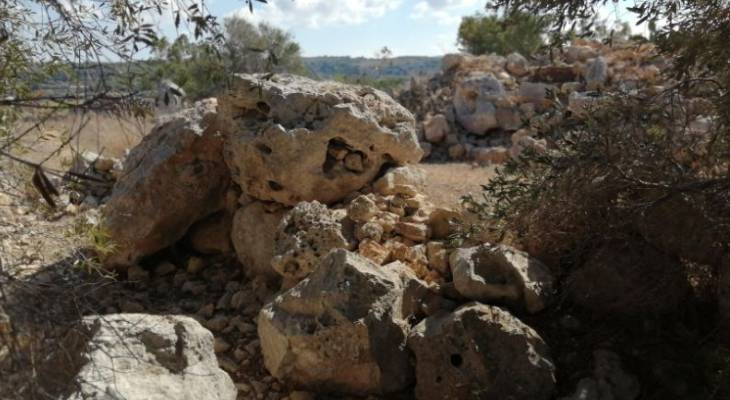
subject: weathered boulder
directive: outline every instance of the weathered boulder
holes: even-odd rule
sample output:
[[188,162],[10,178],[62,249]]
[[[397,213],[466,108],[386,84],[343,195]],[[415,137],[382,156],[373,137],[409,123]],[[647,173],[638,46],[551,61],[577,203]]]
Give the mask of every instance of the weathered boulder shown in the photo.
[[403,293],[407,282],[414,279],[408,268],[399,263],[379,266],[360,256],[342,249],[331,252],[305,280],[277,297],[273,302],[264,306],[258,317],[258,332],[265,366],[273,376],[294,387],[324,393],[360,395],[393,393],[406,388],[413,380],[413,373],[405,346],[408,326],[402,314]]
[[569,45],[571,46],[566,46],[563,50],[565,58],[567,62],[572,63],[578,61],[584,62],[592,58],[596,57],[597,53],[596,50],[588,46],[576,45]]
[[596,350],[594,353],[594,368],[592,377],[587,377],[582,379],[577,383],[575,392],[571,396],[562,398],[561,400],[635,400],[640,395],[640,386],[637,378],[624,370],[620,359],[618,355],[608,350]]
[[628,243],[616,242],[607,243],[590,254],[582,266],[572,271],[568,277],[566,286],[568,297],[577,304],[591,311],[622,316],[631,316],[654,315],[673,311],[685,301],[689,291],[688,282],[682,267],[677,261],[644,242],[637,241]]
[[578,75],[572,66],[556,65],[546,65],[533,70],[530,78],[532,82],[555,83],[561,83],[575,81],[578,77]]
[[519,90],[519,94],[523,101],[532,102],[540,102],[546,100],[548,97],[548,92],[551,91],[556,92],[557,88],[553,85],[544,83],[536,82],[521,82]]
[[554,295],[554,289],[555,279],[547,267],[539,261],[531,257],[526,253],[505,245],[484,244],[479,246],[455,250],[450,257],[450,263],[456,290],[466,298],[483,302],[498,301],[523,308],[532,313],[540,311],[545,308]]
[[292,209],[284,216],[277,229],[274,241],[274,256],[271,261],[272,268],[291,283],[295,283],[303,279],[312,272],[322,259],[333,249],[349,247],[349,241],[344,237],[343,227],[340,221],[343,216],[319,202],[313,202],[302,202]]
[[599,56],[591,60],[586,64],[586,68],[584,74],[588,90],[596,90],[602,88],[606,84],[608,77],[608,66],[605,58]]
[[549,349],[540,336],[532,329],[504,310],[497,307],[474,303],[470,303],[456,309],[453,313],[439,313],[420,322],[409,335],[408,346],[414,352],[416,360],[416,380],[415,395],[418,400],[443,399],[492,399],[537,400],[550,398],[555,384],[553,363],[549,357]]
[[415,132],[415,122],[412,114],[383,92],[370,88],[331,82],[320,82],[297,76],[281,75],[266,80],[262,75],[234,75],[230,93],[221,99],[222,108],[234,125],[226,145],[226,159],[233,172],[233,178],[247,194],[256,199],[293,206],[302,201],[318,201],[329,204],[342,200],[346,195],[361,188],[373,180],[385,164],[396,165],[418,162],[422,155]]
[[424,170],[419,167],[410,165],[390,169],[381,177],[373,183],[373,189],[378,192],[385,195],[395,194],[396,186],[400,186],[405,185],[420,188],[425,184],[426,175]]
[[529,64],[526,58],[520,54],[515,52],[508,55],[506,59],[506,63],[505,68],[510,74],[517,76],[522,76],[526,75],[529,71]]
[[450,54],[446,54],[442,59],[442,71],[446,72],[451,71],[459,67],[465,60],[467,56],[463,54],[454,53]]
[[109,315],[84,317],[80,324],[69,332],[58,352],[54,354],[44,367],[41,383],[49,385],[49,391],[54,392],[61,398],[70,400],[93,399],[161,400],[172,399],[191,400],[204,399],[235,400],[237,391],[230,377],[219,368],[213,349],[213,335],[192,318],[181,316],[160,316],[141,314],[113,314]]
[[231,233],[231,239],[238,259],[248,274],[252,276],[261,276],[266,279],[279,278],[271,264],[274,253],[274,243],[278,226],[286,212],[283,208],[257,201],[254,201],[241,207],[234,215]]
[[456,90],[453,102],[454,108],[456,113],[457,121],[468,131],[475,134],[484,134],[489,130],[498,127],[496,112],[495,102],[504,96],[505,92],[501,82],[490,73],[474,73],[459,80],[456,84]]
[[215,98],[197,102],[193,108],[179,112],[154,128],[130,153],[125,162],[124,170],[102,212],[102,227],[115,245],[115,251],[104,260],[108,266],[123,269],[135,263],[142,257],[161,250],[182,238],[193,223],[217,211],[222,209],[230,179],[229,171],[222,159],[222,149],[223,143]]
[[231,243],[232,216],[229,212],[221,211],[207,217],[195,223],[189,230],[188,236],[191,247],[197,252],[205,254],[223,254],[231,252],[232,248]]
[[438,143],[443,141],[450,132],[450,127],[446,117],[442,114],[437,114],[432,116],[428,116],[424,121],[423,125],[424,129],[424,136],[427,141],[433,143]]

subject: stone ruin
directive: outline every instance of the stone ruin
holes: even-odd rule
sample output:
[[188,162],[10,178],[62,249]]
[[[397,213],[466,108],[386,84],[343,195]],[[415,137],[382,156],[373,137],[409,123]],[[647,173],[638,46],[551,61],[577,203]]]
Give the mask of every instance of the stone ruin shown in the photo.
[[443,58],[441,71],[425,82],[412,79],[410,88],[399,95],[399,101],[415,114],[418,124],[417,134],[427,160],[434,161],[458,160],[475,162],[481,164],[500,164],[517,157],[526,147],[542,153],[552,145],[543,134],[568,114],[579,115],[586,112],[586,108],[601,101],[604,92],[646,90],[659,92],[666,83],[660,74],[669,64],[667,59],[657,56],[652,44],[616,43],[610,46],[593,41],[577,40],[572,44],[550,54],[537,54],[529,60],[518,53],[502,56],[496,54],[477,56],[462,54],[449,54]]
[[[384,93],[373,89],[290,76],[235,75],[231,90],[219,99],[207,99],[158,123],[139,145],[130,152],[101,211],[101,226],[114,243],[114,251],[105,258],[105,265],[131,277],[146,277],[145,260],[180,242],[201,257],[229,256],[239,261],[246,275],[273,288],[277,294],[261,309],[256,322],[265,369],[284,386],[320,394],[352,396],[386,396],[413,391],[418,399],[436,399],[454,388],[457,398],[469,398],[475,389],[489,398],[551,398],[555,371],[546,345],[537,333],[507,310],[518,314],[540,312],[553,298],[554,279],[546,266],[524,253],[501,244],[454,250],[447,244],[453,221],[462,217],[456,210],[434,206],[421,191],[425,175],[415,164],[423,157],[412,114]],[[142,338],[153,334],[131,332],[132,342],[142,340],[146,350],[164,366],[176,359],[160,358],[170,333],[156,333],[154,348]],[[82,328],[93,331],[129,322],[122,318],[83,322]],[[235,398],[226,379],[207,384],[218,389],[215,398]],[[125,375],[125,387],[150,387],[140,375]],[[210,358],[209,339],[196,333],[206,344],[190,344]],[[172,376],[159,378],[174,383],[181,371],[165,367]],[[188,332],[201,329],[186,322],[176,322]],[[71,381],[87,380],[83,368]],[[193,337],[178,328],[171,328],[180,337]],[[76,392],[80,397],[95,390],[90,387]],[[212,376],[221,372],[207,364]],[[488,331],[489,343],[479,345]],[[493,365],[483,369],[486,356]],[[141,393],[128,389],[133,399]]]

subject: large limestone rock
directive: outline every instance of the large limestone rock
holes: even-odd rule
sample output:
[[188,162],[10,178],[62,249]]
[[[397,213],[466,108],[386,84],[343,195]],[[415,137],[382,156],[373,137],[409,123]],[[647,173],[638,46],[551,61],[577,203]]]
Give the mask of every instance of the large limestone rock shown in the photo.
[[456,113],[457,121],[468,131],[475,134],[484,134],[490,129],[498,127],[495,102],[499,100],[505,93],[501,82],[490,73],[475,73],[462,79],[456,83],[456,90],[453,102],[454,108]]
[[279,276],[271,266],[271,262],[274,255],[274,245],[277,229],[286,212],[282,207],[275,207],[259,201],[255,201],[241,207],[234,215],[231,233],[231,239],[238,259],[248,274],[252,276],[261,276],[267,279],[273,279]]
[[339,248],[331,252],[310,276],[263,307],[258,318],[258,332],[266,368],[275,377],[295,387],[325,393],[360,395],[393,393],[406,388],[414,379],[405,345],[408,326],[402,311],[403,293],[408,281],[415,280],[408,268],[398,262],[381,267],[358,255]]
[[456,290],[465,297],[474,300],[485,302],[496,301],[518,306],[532,313],[540,311],[549,303],[554,294],[555,280],[548,267],[526,253],[504,245],[483,244],[479,246],[455,250],[449,258]]
[[260,200],[273,201],[292,206],[302,201],[319,201],[327,205],[336,202],[372,181],[384,165],[414,163],[420,160],[423,153],[418,144],[413,116],[385,93],[370,88],[330,82],[320,82],[297,76],[278,75],[270,79],[252,75],[234,75],[230,94],[220,100],[223,108],[235,125],[226,146],[227,161],[234,172],[234,179],[248,195]]
[[346,248],[350,245],[343,232],[343,227],[339,220],[345,215],[338,216],[337,212],[318,202],[302,202],[288,212],[281,221],[275,235],[274,246],[274,256],[271,262],[272,268],[289,282],[295,283],[305,278],[319,263],[320,259],[327,255],[331,250],[338,248]]
[[658,251],[646,242],[637,241],[628,243],[618,242],[608,243],[592,252],[581,267],[572,271],[567,280],[567,295],[573,302],[586,309],[603,314],[613,314],[619,316],[631,316],[654,315],[673,311],[685,301],[689,292],[688,281],[681,265],[674,259]]
[[418,400],[465,399],[512,400],[538,400],[551,398],[555,382],[553,364],[549,357],[547,346],[535,331],[507,312],[497,307],[470,302],[451,313],[439,313],[420,322],[409,335],[408,345],[416,356],[416,380],[415,395]]
[[222,158],[223,140],[220,133],[215,98],[196,103],[194,107],[176,114],[157,126],[130,153],[125,162],[124,170],[103,210],[102,225],[115,245],[115,251],[105,261],[111,267],[123,269],[133,264],[142,257],[161,250],[182,238],[191,225],[206,216],[222,209],[230,179],[228,169]]
[[49,390],[58,394],[55,398],[71,400],[101,400],[114,399],[137,400],[165,400],[169,399],[192,400],[203,399],[236,400],[237,391],[230,377],[219,367],[213,350],[214,336],[193,319],[181,316],[157,316],[142,314],[113,314],[87,317],[68,334],[61,348],[45,366],[41,381],[49,386]]

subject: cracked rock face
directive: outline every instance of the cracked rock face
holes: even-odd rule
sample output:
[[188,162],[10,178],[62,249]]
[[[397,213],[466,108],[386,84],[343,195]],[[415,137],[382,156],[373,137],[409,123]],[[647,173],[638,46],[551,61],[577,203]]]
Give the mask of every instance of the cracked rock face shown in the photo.
[[258,330],[265,366],[273,376],[296,388],[311,390],[321,393],[360,395],[393,393],[405,389],[413,379],[409,356],[405,346],[408,328],[403,309],[403,294],[408,282],[416,279],[404,264],[396,263],[380,266],[354,253],[339,249],[331,252],[310,276],[263,307],[258,318]]
[[290,282],[295,283],[305,278],[319,263],[320,259],[327,255],[331,250],[338,248],[346,248],[350,245],[343,233],[343,227],[340,220],[343,215],[338,217],[337,213],[321,203],[315,202],[302,202],[292,209],[285,215],[280,223],[274,239],[274,256],[271,263],[274,270]]
[[85,317],[77,328],[71,331],[65,340],[62,352],[55,354],[47,365],[43,381],[56,383],[56,389],[62,393],[61,398],[70,400],[93,399],[157,400],[170,399],[192,400],[197,399],[234,400],[238,393],[230,377],[220,369],[213,351],[213,335],[192,318],[179,316],[158,316],[143,314],[113,314],[111,315]]
[[248,195],[259,200],[272,201],[291,206],[303,201],[319,201],[326,204],[334,203],[371,182],[385,165],[416,163],[423,155],[415,133],[415,122],[412,114],[383,92],[374,89],[331,82],[321,82],[290,75],[278,75],[266,81],[261,75],[234,75],[232,91],[220,101],[227,117],[233,123],[232,132],[226,145],[226,159],[234,175],[234,179]]
[[161,250],[182,238],[193,223],[223,208],[230,177],[228,169],[222,158],[223,140],[219,129],[216,99],[209,99],[197,103],[191,108],[169,117],[166,121],[156,126],[130,154],[125,162],[124,171],[115,185],[111,196],[103,210],[102,226],[116,245],[115,252],[104,261],[108,266],[123,270],[134,264],[141,258]]
[[416,356],[416,380],[415,395],[418,400],[444,399],[531,400],[550,399],[554,386],[554,366],[549,357],[547,345],[535,331],[504,310],[497,307],[474,303],[470,303],[456,309],[453,313],[441,313],[425,319],[414,328],[408,339],[408,346]]

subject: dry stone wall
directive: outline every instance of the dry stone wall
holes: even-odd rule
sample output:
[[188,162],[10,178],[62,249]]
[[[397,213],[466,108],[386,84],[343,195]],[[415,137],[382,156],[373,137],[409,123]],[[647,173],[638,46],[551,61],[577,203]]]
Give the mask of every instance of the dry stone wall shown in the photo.
[[526,147],[544,152],[551,144],[542,136],[551,126],[565,117],[565,112],[579,115],[586,112],[586,107],[599,102],[605,91],[632,91],[642,89],[657,91],[670,82],[660,81],[660,72],[666,68],[668,61],[657,56],[652,45],[616,42],[611,46],[589,41],[579,40],[548,55],[536,55],[528,59],[519,54],[474,56],[463,54],[448,54],[442,60],[442,71],[426,81],[412,80],[410,88],[399,95],[399,101],[415,114],[418,124],[418,136],[425,153],[425,159],[430,161],[465,160],[483,164],[500,164],[512,157],[517,157]]

